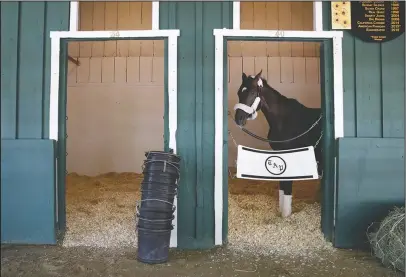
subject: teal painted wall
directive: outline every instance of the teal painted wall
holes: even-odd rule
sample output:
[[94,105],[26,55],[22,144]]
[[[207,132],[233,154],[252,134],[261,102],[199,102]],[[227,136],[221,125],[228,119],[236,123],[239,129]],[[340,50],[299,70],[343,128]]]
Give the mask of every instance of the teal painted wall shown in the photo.
[[49,32],[53,30],[68,30],[70,2],[35,2],[28,1],[24,2],[1,2],[1,105],[1,139],[48,139],[49,125],[50,55],[51,50]]
[[[381,43],[366,43],[353,36],[350,31],[344,31],[343,44],[344,116],[344,138],[339,139],[336,146],[337,162],[337,191],[335,232],[333,242],[336,247],[345,248],[363,248],[368,246],[366,232],[369,224],[381,221],[395,205],[404,205],[405,199],[404,128],[405,104],[405,34],[392,41]],[[331,29],[330,12],[330,2],[323,2],[323,9],[324,25],[327,31]]]
[[173,28],[180,29],[181,35],[178,42],[178,123],[177,140],[178,152],[182,157],[182,162],[178,209],[178,242],[180,248],[206,248],[214,246],[214,94],[214,43],[213,28],[232,27],[232,2],[160,2],[160,28],[164,29]]
[[56,244],[55,214],[55,142],[48,139],[49,125],[50,59],[50,44],[49,31],[54,30],[68,30],[70,2],[25,2],[0,2],[1,35],[1,167],[1,237],[2,243],[43,244]]
[[343,42],[344,102],[344,129],[345,137],[395,138],[404,138],[404,108],[405,86],[404,78],[405,74],[405,34],[391,41],[382,43],[370,43],[364,42],[345,31]]

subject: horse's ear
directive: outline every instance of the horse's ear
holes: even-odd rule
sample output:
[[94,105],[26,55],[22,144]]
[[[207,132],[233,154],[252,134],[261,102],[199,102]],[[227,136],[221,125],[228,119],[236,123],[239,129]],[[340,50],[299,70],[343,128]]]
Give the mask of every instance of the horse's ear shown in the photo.
[[245,83],[247,79],[247,76],[243,71],[242,76],[242,82]]
[[261,78],[262,72],[262,68],[261,71],[255,76],[255,80],[259,80]]

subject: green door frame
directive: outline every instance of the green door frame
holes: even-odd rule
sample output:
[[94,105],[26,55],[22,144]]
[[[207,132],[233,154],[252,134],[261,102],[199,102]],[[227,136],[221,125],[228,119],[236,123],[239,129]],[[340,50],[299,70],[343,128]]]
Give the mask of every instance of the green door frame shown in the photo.
[[[139,30],[135,31],[51,31],[51,84],[50,107],[50,139],[56,140],[56,189],[56,216],[55,221],[59,236],[63,236],[66,230],[66,144],[67,132],[66,128],[67,112],[67,90],[68,42],[79,41],[97,41],[120,40],[164,40],[165,47],[164,62],[164,147],[165,151],[170,148],[177,152],[176,142],[177,116],[177,39],[180,34],[180,30]],[[177,247],[177,215],[176,213],[173,221],[174,229],[172,229],[170,247]],[[175,197],[174,205],[176,206],[177,202]]]
[[324,172],[322,182],[321,230],[328,241],[333,241],[336,194],[336,156],[335,145],[336,139],[343,136],[343,111],[342,103],[343,91],[342,68],[342,51],[341,42],[343,33],[335,31],[279,31],[218,29],[214,30],[216,51],[215,66],[216,81],[215,122],[215,225],[215,244],[220,245],[227,242],[228,230],[228,138],[228,105],[223,103],[228,103],[228,92],[227,83],[223,80],[227,80],[227,55],[227,41],[284,41],[317,42],[321,43],[321,98],[323,118],[323,137],[322,141],[323,149],[323,162]]

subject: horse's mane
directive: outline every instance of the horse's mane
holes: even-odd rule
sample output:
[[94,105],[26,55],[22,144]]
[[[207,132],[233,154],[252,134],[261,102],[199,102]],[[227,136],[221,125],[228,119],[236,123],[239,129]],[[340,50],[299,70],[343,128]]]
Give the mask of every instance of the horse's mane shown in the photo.
[[305,106],[295,99],[293,98],[289,98],[283,95],[277,90],[268,84],[267,80],[265,78],[261,77],[264,87],[265,87],[274,92],[278,97],[281,101],[291,105],[295,105],[296,107],[305,108]]

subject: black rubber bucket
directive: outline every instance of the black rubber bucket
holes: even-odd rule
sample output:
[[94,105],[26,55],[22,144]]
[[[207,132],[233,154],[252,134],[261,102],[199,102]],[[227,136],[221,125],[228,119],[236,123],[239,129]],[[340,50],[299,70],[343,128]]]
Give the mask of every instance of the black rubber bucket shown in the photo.
[[[141,195],[141,201],[145,202],[140,206],[144,207],[148,207],[160,209],[171,209],[171,207],[168,207],[167,201],[171,205],[169,206],[173,206],[174,201],[175,193],[168,194],[162,193],[157,193],[157,191],[143,191]],[[151,199],[161,200],[163,201],[151,201],[155,203],[149,203]],[[161,202],[164,201],[166,202]]]
[[142,182],[141,185],[141,192],[144,191],[148,192],[151,191],[155,191],[158,193],[162,193],[173,194],[177,192],[177,190],[178,186],[173,184],[156,183],[154,182]]
[[169,176],[174,176],[179,177],[180,173],[180,165],[169,162],[163,161],[144,161],[144,164],[143,173],[147,173],[151,172],[152,173],[156,172],[163,173],[167,173],[171,175]]
[[156,172],[144,172],[144,175],[143,182],[151,182],[167,184],[176,185],[179,178],[179,177],[173,175],[168,173],[159,172],[155,171]]
[[167,201],[169,201],[165,199],[172,199],[176,196],[177,192],[176,189],[174,190],[169,191],[168,189],[166,190],[159,190],[153,189],[151,190],[141,189],[141,198],[142,200],[147,199],[162,199]]
[[171,199],[164,200],[156,198],[150,198],[148,199],[142,199],[141,201],[140,208],[147,208],[156,210],[167,211],[167,212],[172,211],[173,203],[174,199],[173,198]]
[[172,220],[173,222],[174,216],[173,216],[169,219],[151,219],[140,217],[138,217],[138,228],[150,229],[155,230],[164,230],[173,229]]
[[138,205],[136,213],[138,217],[140,217],[150,219],[171,219],[176,209],[176,207],[174,206],[169,210],[170,209],[165,210],[161,210],[150,208],[140,208]]
[[159,151],[147,151],[149,152],[145,152],[145,156],[147,159],[148,160],[164,160],[170,162],[176,163],[180,163],[181,159],[180,156],[176,155],[171,152]]
[[169,254],[169,250],[171,230],[154,230],[142,228],[138,228],[138,254],[137,259],[141,262],[149,264],[155,264],[164,263],[168,260]]

